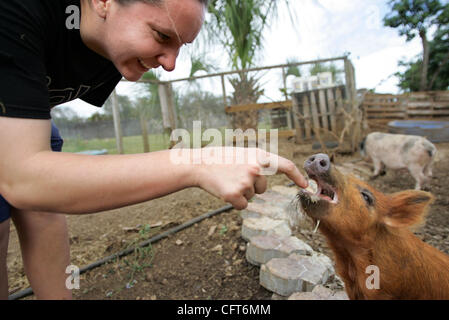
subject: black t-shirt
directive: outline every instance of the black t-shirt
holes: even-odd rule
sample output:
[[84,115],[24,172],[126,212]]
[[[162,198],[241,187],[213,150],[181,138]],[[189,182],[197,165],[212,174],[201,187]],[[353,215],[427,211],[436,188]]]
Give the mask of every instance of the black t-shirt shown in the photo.
[[100,108],[122,77],[115,67],[113,63],[91,50],[82,42],[76,18],[81,14],[80,0],[0,0],[0,116],[40,119],[51,119],[50,111],[53,106],[79,98]]

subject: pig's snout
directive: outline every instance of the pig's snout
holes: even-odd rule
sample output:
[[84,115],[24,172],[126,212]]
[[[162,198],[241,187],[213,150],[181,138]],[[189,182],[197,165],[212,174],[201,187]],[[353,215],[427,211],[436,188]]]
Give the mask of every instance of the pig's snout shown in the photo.
[[321,176],[330,172],[331,163],[328,155],[324,154],[317,154],[312,156],[305,161],[304,168],[309,175],[314,175]]

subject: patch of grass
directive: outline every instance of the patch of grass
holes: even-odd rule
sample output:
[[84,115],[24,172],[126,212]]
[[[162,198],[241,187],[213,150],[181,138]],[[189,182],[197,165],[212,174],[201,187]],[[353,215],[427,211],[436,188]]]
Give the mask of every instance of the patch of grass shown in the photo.
[[[108,138],[106,139],[92,139],[88,140],[78,139],[64,139],[63,152],[69,152],[74,153],[89,150],[100,150],[104,149],[108,150],[108,154],[118,154],[115,138]],[[130,136],[128,137],[123,137],[123,147],[125,154],[143,153],[144,151],[142,136]],[[152,134],[148,136],[149,137],[150,151],[160,151],[168,148],[169,143],[168,138],[162,134]]]
[[146,235],[151,231],[152,231],[152,230],[149,224],[145,224],[142,228],[142,229],[139,230],[139,234],[141,238],[145,238]]
[[[103,276],[105,278],[117,274],[124,273],[125,275],[124,279],[126,283],[122,283],[105,293],[107,298],[111,298],[119,294],[125,289],[132,289],[137,282],[137,276],[143,273],[146,269],[151,267],[155,252],[154,251],[150,243],[148,246],[135,248],[133,253],[120,259],[117,257],[115,261],[116,267],[110,267]],[[138,232],[138,237],[131,241],[126,247],[127,249],[135,246],[153,236],[156,231],[160,230],[160,227],[151,228],[150,224],[146,224],[142,226]]]
[[[128,277],[128,281],[124,288],[130,289],[135,283],[135,276],[143,271],[147,268],[151,267],[154,256],[154,252],[153,248],[150,243],[147,247],[137,247],[132,255],[129,262],[127,258],[123,259],[124,263],[130,270]],[[139,237],[130,243],[128,247],[132,247],[136,245],[140,242],[147,240],[155,231],[160,229],[159,227],[155,228],[151,228],[149,224],[144,224],[139,231]]]
[[222,225],[220,229],[219,234],[223,236],[228,230],[227,226],[226,225]]
[[[89,150],[100,150],[104,149],[108,150],[108,154],[117,154],[117,147],[115,138],[99,139],[93,139],[87,140],[79,138],[78,139],[64,138],[63,152],[67,152],[74,153]],[[142,136],[138,135],[139,136],[131,136],[123,137],[123,147],[125,154],[130,154],[143,153],[144,151]],[[170,143],[168,135],[161,134],[151,134],[148,136],[151,152],[156,151],[164,150],[168,148]],[[212,139],[209,141],[202,141],[202,147],[211,144],[216,145],[225,144],[225,127],[218,128],[218,129],[222,136],[222,141],[215,141]],[[270,124],[263,123],[259,124],[259,129],[265,129],[269,130],[271,128]],[[193,145],[193,132],[189,129],[190,141],[190,145]],[[201,133],[204,133],[204,128]]]

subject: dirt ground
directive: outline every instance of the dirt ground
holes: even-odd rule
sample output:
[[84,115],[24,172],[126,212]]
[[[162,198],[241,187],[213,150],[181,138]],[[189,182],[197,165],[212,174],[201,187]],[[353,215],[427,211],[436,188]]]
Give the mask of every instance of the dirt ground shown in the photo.
[[[240,235],[242,220],[238,211],[234,210],[212,217],[125,257],[89,271],[80,276],[80,289],[72,291],[75,299],[215,299],[251,299],[256,300],[271,299],[272,293],[259,286],[259,268],[250,265],[245,258],[245,242]],[[81,267],[125,249],[134,247],[137,243],[226,204],[200,189],[188,189],[150,202],[98,214],[79,216],[68,216],[72,264]],[[433,171],[431,191],[436,197],[424,226],[416,231],[417,236],[449,255],[449,143],[437,144],[439,152]],[[16,232],[12,225],[8,261],[10,293],[19,291],[29,286],[24,274]],[[414,179],[405,172],[390,172],[372,182],[373,186],[386,193],[414,188]],[[306,157],[320,150],[312,150],[310,145],[299,146],[285,140],[280,142],[279,154],[292,160],[301,168]],[[294,235],[304,240],[315,250],[333,257],[321,234],[312,232],[314,226],[309,221]],[[269,186],[284,185],[290,182],[284,175],[268,177]],[[356,155],[336,157],[336,163],[352,162],[361,156]]]

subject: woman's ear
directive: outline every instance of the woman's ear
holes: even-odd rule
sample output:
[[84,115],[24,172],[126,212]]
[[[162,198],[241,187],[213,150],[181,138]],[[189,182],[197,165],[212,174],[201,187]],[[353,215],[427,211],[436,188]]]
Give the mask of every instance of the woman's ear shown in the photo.
[[398,228],[409,227],[422,222],[427,212],[428,206],[433,202],[434,198],[430,193],[422,191],[408,190],[391,195],[390,209],[382,218],[383,222],[390,227]]
[[103,19],[106,19],[107,15],[113,0],[89,0],[92,4],[94,10],[97,14],[97,15]]

